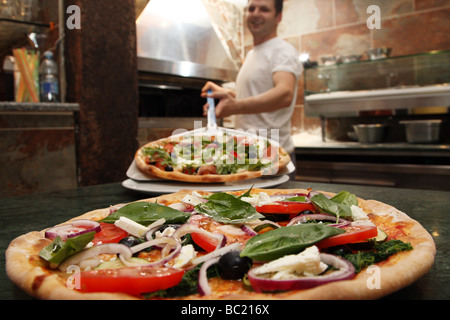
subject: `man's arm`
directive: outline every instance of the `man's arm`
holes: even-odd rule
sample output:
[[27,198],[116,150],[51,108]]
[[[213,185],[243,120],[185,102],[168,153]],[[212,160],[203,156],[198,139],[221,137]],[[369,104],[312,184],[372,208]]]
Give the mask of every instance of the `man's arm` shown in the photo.
[[[294,95],[296,82],[295,76],[292,73],[283,71],[279,71],[274,73],[272,77],[274,84],[273,88],[259,95],[254,96],[239,100],[235,99],[235,93],[230,90],[222,88],[212,83],[207,83],[202,90],[202,97],[206,97],[208,88],[214,91],[210,96],[221,101],[216,105],[216,117],[221,118],[236,114],[249,114],[274,111],[280,109],[290,106]],[[207,105],[205,105],[203,110],[207,111]]]

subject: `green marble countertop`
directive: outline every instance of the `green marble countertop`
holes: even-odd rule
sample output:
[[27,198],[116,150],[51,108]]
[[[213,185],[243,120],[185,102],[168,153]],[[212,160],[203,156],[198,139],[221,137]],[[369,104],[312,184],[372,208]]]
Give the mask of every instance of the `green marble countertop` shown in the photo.
[[[91,210],[107,207],[115,204],[128,202],[151,197],[148,195],[139,193],[123,188],[120,183],[109,184],[79,188],[71,190],[35,194],[26,196],[0,199],[0,215],[2,223],[0,230],[0,248],[2,252],[0,256],[0,300],[32,299],[10,281],[5,272],[5,257],[4,253],[10,242],[16,237],[30,231],[43,229],[62,222]],[[433,237],[437,248],[437,253],[434,265],[429,272],[413,284],[386,297],[383,299],[445,300],[450,299],[450,288],[448,284],[450,279],[450,257],[449,252],[450,234],[450,192],[363,186],[299,182],[285,182],[280,188],[310,188],[334,192],[345,190],[352,192],[364,199],[375,199],[391,205],[406,213],[414,219],[419,221]]]

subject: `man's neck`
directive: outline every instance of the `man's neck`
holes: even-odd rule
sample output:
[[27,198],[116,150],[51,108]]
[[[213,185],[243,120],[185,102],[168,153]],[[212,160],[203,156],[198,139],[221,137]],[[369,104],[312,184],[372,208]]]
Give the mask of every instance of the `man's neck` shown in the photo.
[[265,37],[260,38],[256,37],[253,38],[253,42],[254,46],[256,46],[268,41],[276,37],[277,37],[277,33],[274,33],[270,35]]

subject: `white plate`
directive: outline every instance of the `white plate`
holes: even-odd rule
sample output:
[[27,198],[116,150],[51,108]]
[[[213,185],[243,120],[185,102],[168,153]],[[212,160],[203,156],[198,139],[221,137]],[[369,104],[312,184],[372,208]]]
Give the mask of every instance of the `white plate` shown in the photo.
[[153,181],[137,181],[132,179],[128,179],[122,182],[122,186],[130,190],[153,194],[161,194],[174,193],[183,189],[202,190],[212,192],[221,192],[243,190],[248,189],[252,187],[257,188],[263,188],[272,187],[286,182],[290,179],[288,175],[280,175],[282,176],[277,176],[238,181],[224,183],[210,184],[188,183],[174,181],[164,180],[152,182]]

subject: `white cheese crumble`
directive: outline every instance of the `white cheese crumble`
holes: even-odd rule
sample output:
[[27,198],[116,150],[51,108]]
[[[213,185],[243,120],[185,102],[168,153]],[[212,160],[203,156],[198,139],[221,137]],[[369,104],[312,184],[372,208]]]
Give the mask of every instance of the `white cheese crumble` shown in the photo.
[[182,158],[184,157],[177,157],[175,161],[174,160],[175,168],[176,170],[180,171],[186,166],[200,166],[202,163],[202,158],[200,157],[194,157],[194,159],[193,160]]
[[353,221],[364,220],[369,219],[368,215],[363,211],[363,209],[358,206],[354,205],[351,206],[352,217]]
[[190,261],[196,257],[197,253],[194,248],[193,245],[189,244],[190,245],[183,246],[180,252],[176,258],[175,258],[173,266],[175,268],[180,268],[184,266],[190,262]]
[[176,229],[172,227],[168,227],[164,229],[163,232],[157,231],[155,233],[155,238],[170,237],[175,233]]
[[359,206],[352,205],[351,207],[353,223],[352,221],[351,225],[354,226],[374,226],[373,222],[369,219],[368,215],[364,212],[362,208],[358,207]]
[[298,254],[288,255],[265,264],[255,270],[256,275],[269,274],[273,274],[270,278],[279,280],[286,279],[294,279],[300,276],[312,276],[317,275],[323,272],[327,269],[327,265],[320,260],[320,254],[319,250],[315,245],[307,248],[302,252]]
[[149,231],[149,228],[142,225],[128,218],[122,216],[117,220],[116,220],[114,224],[118,227],[124,230],[130,234],[137,237],[142,237],[145,233]]
[[241,200],[249,203],[253,205],[254,206],[260,206],[270,204],[277,201],[280,201],[284,200],[284,196],[269,196],[267,193],[263,192],[259,192],[261,193],[251,195],[250,197],[242,197]]
[[204,199],[202,195],[195,191],[191,192],[193,193],[187,195],[181,199],[181,202],[187,204],[189,204],[195,206],[199,204],[204,202]]

